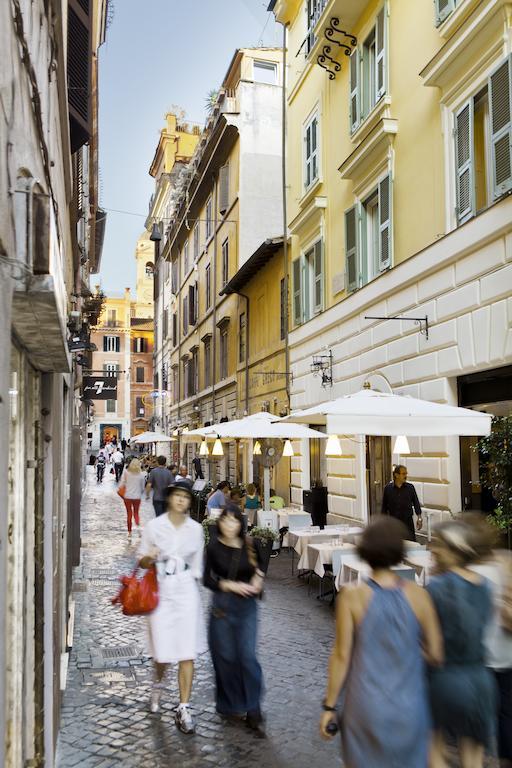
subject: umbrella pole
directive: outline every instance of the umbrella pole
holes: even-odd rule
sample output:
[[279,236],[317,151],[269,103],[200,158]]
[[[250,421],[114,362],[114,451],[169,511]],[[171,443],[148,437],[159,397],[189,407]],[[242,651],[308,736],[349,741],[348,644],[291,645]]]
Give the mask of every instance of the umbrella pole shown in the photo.
[[264,467],[264,501],[263,510],[270,510],[270,467]]

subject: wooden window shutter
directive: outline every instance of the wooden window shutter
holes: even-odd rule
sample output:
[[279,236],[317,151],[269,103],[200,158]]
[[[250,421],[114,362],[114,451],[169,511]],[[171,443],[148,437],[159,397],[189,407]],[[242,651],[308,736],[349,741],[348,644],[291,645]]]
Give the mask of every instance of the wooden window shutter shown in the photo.
[[386,46],[387,41],[386,18],[386,5],[379,13],[377,17],[376,28],[376,91],[377,101],[386,93],[387,87],[387,82],[386,61],[387,57]]
[[188,303],[189,325],[194,326],[196,321],[195,304],[195,286],[190,284],[188,291]]
[[392,248],[392,231],[391,224],[392,202],[392,193],[391,176],[389,175],[379,183],[378,192],[379,226],[379,267],[380,271],[386,270],[391,266]]
[[436,22],[436,26],[438,26],[447,18],[449,14],[453,12],[455,8],[455,0],[434,0],[435,2]]
[[90,14],[88,4],[77,0],[69,0],[68,7],[67,71],[68,83],[68,98],[70,125],[71,153],[73,154],[90,139],[91,132],[90,88],[91,80],[92,53],[90,31]]
[[188,311],[188,297],[184,297],[183,302],[183,333],[186,334],[188,333],[188,322],[189,318]]
[[471,98],[455,116],[455,140],[456,174],[457,203],[456,208],[458,222],[461,223],[473,214],[474,167],[473,146],[473,102]]
[[301,259],[299,258],[293,261],[292,269],[293,289],[293,316],[294,324],[298,325],[302,323],[302,307],[301,284]]
[[172,342],[173,346],[177,346],[177,315],[175,312],[172,316]]
[[360,269],[359,237],[358,235],[359,223],[358,206],[354,206],[345,212],[345,242],[346,264],[346,276],[347,291],[354,291],[359,287]]
[[120,352],[120,338],[121,337],[117,336],[115,338],[115,350],[116,352]]
[[323,308],[324,290],[324,283],[323,264],[324,260],[323,255],[323,243],[320,239],[314,246],[314,313],[321,312]]
[[355,131],[359,124],[360,118],[360,94],[359,90],[360,80],[360,56],[357,47],[352,53],[350,57],[350,106],[349,110],[350,118],[350,128],[351,132]]
[[491,75],[489,79],[489,93],[491,136],[491,148],[493,183],[493,198],[497,199],[512,188],[512,114],[512,84],[511,59],[509,56]]
[[229,164],[226,164],[220,168],[219,175],[219,211],[222,215],[228,210],[229,206]]

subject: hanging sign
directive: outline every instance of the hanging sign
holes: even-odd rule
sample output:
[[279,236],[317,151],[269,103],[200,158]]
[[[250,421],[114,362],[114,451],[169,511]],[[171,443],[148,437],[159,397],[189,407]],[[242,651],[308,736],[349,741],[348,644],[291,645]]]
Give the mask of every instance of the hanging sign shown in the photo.
[[109,400],[107,399],[117,400],[117,389],[118,379],[114,376],[83,376],[83,397],[87,399],[96,400]]

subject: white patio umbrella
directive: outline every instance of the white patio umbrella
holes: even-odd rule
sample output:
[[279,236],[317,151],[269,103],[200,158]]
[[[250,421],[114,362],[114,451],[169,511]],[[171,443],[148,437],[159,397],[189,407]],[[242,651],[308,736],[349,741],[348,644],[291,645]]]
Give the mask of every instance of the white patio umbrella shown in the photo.
[[[251,439],[255,440],[273,438],[283,439],[324,438],[328,437],[323,433],[303,425],[282,421],[270,414],[262,412],[240,419],[217,424],[191,431],[187,434],[187,438],[214,438]],[[270,488],[270,471],[268,467],[264,467],[264,508],[269,510]]]
[[164,442],[172,442],[176,439],[162,433],[147,431],[131,439],[131,444],[148,444]]
[[364,434],[368,435],[413,436],[477,436],[491,434],[491,416],[469,409],[430,402],[403,395],[383,393],[368,389],[364,389],[354,394],[341,397],[304,410],[294,411],[284,419],[299,423],[327,426],[327,434],[338,435]]

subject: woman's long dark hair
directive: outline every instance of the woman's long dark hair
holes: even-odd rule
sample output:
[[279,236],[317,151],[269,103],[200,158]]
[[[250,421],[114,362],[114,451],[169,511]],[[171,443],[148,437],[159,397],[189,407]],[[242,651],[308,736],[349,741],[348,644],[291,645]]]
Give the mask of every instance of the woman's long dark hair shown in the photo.
[[240,508],[236,505],[230,502],[228,502],[216,521],[217,529],[219,534],[221,533],[219,523],[221,520],[231,514],[240,524],[240,533],[239,535],[247,552],[248,558],[250,563],[254,568],[258,568],[258,560],[252,539],[249,537],[244,535],[245,518]]

